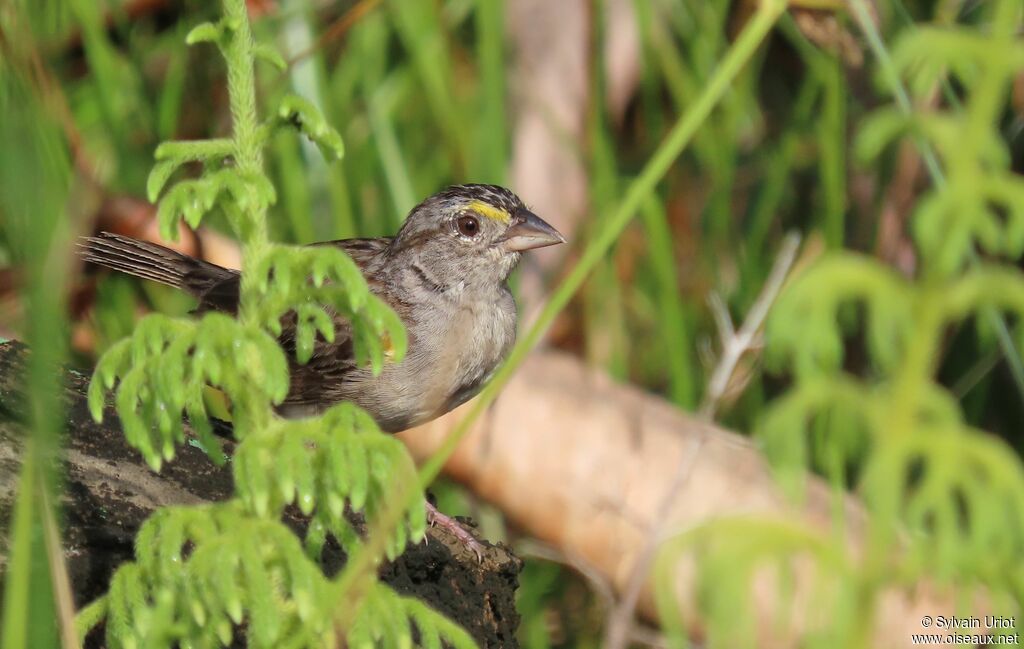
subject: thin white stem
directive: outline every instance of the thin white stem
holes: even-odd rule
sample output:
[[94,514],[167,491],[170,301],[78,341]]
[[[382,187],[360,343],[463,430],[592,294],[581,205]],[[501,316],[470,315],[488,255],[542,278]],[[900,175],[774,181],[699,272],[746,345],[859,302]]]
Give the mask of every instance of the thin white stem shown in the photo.
[[[761,342],[759,334],[770,309],[782,288],[796,257],[801,238],[798,233],[790,233],[785,239],[766,282],[738,332],[734,332],[731,320],[722,301],[713,295],[710,299],[713,311],[720,309],[715,315],[723,341],[723,352],[710,380],[707,396],[699,412],[702,418],[711,419],[734,371],[744,353]],[[673,504],[689,479],[707,437],[706,432],[702,431],[693,437],[684,453],[671,483],[654,516],[644,544],[631,570],[623,596],[609,616],[606,626],[604,646],[609,649],[624,649],[633,634],[635,607],[652,566],[657,549],[663,538],[665,523]]]
[[746,352],[759,346],[759,333],[770,309],[782,287],[795,258],[800,242],[800,234],[790,233],[785,239],[768,278],[760,294],[750,310],[739,331],[734,331],[727,309],[717,295],[712,295],[710,302],[716,320],[719,324],[719,331],[722,342],[722,353],[709,381],[707,392],[698,413],[702,418],[712,419],[728,388],[730,380],[743,356]]

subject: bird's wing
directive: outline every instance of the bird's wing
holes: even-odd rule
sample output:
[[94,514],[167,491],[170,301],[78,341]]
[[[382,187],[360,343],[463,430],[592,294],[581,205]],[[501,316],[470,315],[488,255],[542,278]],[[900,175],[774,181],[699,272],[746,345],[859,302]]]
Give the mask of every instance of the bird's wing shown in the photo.
[[[284,404],[288,406],[322,406],[339,401],[343,396],[340,391],[349,374],[358,367],[355,358],[351,327],[349,321],[332,310],[327,309],[335,324],[335,340],[329,343],[317,334],[312,355],[305,364],[299,364],[295,359],[295,314],[289,314],[283,321],[283,329],[279,342],[289,355],[291,380],[289,392]],[[349,255],[365,275],[372,291],[379,293],[382,287],[373,279],[376,272],[376,266],[381,260],[381,254],[390,244],[391,238],[366,238],[324,242],[311,244],[315,246],[331,245],[339,247]]]
[[198,295],[199,303],[194,313],[205,313],[209,311],[217,311],[237,315],[240,298],[240,284],[241,274],[235,274],[214,284]]
[[[237,313],[240,296],[240,275],[235,271],[230,271],[230,275],[222,278],[198,291],[199,305],[196,310],[199,314],[209,311],[219,311],[233,314]],[[391,243],[391,238],[357,238],[351,239],[321,242],[310,244],[311,247],[331,245],[340,248],[349,255],[364,274],[378,256]]]
[[347,320],[332,313],[335,327],[335,337],[333,342],[327,342],[318,334],[315,339],[312,355],[306,363],[300,364],[296,359],[295,321],[294,314],[289,314],[283,321],[283,331],[278,341],[288,354],[290,369],[290,381],[289,392],[285,400],[285,405],[314,404],[337,401],[340,397],[337,393],[346,376],[356,368],[351,327]]

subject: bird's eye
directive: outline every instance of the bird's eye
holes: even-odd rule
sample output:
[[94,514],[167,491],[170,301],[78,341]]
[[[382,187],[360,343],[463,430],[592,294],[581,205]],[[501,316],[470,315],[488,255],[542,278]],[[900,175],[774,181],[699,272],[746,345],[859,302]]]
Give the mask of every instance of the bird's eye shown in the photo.
[[475,217],[469,216],[462,216],[457,219],[456,223],[459,233],[464,236],[472,238],[478,234],[480,230],[479,222]]

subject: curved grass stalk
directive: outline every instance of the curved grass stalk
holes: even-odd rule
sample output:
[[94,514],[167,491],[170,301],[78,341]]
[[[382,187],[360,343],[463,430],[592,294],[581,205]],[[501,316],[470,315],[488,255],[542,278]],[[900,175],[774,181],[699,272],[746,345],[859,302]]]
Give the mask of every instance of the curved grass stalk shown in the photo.
[[[367,544],[353,556],[338,582],[337,602],[361,593],[371,584],[372,571],[383,556],[388,531],[398,524],[409,503],[434,479],[472,425],[493,402],[498,394],[595,267],[604,257],[625,228],[639,211],[645,199],[650,195],[728,90],[731,84],[760,46],[786,8],[784,0],[765,0],[729,49],[701,94],[680,118],[638,176],[629,186],[621,203],[583,252],[580,260],[555,291],[529,331],[517,342],[508,359],[475,401],[473,407],[449,434],[441,446],[420,469],[418,487],[410,485],[394,495],[389,505],[371,526]],[[339,622],[342,628],[347,628],[349,612],[341,611]]]

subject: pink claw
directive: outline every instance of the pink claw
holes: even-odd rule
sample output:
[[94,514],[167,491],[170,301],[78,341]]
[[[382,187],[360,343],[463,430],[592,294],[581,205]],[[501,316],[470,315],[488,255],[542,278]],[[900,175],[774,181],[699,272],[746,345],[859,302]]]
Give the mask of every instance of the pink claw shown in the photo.
[[431,527],[438,526],[447,530],[461,542],[465,546],[469,548],[477,557],[478,561],[482,562],[484,546],[468,531],[462,527],[460,523],[453,518],[444,514],[428,501],[426,502],[427,516],[427,522]]

